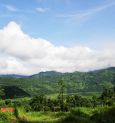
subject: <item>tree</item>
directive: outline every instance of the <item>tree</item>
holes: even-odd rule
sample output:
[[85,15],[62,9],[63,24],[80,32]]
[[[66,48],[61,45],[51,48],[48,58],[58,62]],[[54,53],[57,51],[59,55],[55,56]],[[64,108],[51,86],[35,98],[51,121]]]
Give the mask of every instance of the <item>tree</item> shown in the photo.
[[39,111],[43,110],[43,99],[44,101],[43,96],[40,95],[40,96],[33,97],[30,102],[30,105],[33,111]]
[[0,89],[0,98],[5,95],[4,90],[1,86]]
[[64,97],[65,87],[64,80],[62,79],[60,79],[58,83],[59,87],[59,95],[60,107],[63,112],[64,110]]

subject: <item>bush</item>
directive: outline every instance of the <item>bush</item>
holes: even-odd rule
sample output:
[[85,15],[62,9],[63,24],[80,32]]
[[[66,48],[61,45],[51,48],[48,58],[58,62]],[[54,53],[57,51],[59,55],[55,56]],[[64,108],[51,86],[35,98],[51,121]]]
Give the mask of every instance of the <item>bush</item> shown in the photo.
[[5,101],[0,101],[0,108],[5,107],[6,107]]
[[79,109],[75,110],[71,110],[71,113],[76,116],[85,117],[87,117],[85,118],[89,117],[87,114]]
[[11,113],[9,112],[4,113],[0,112],[0,123],[11,123]]
[[93,117],[92,115],[91,120],[95,121],[97,123],[115,123],[115,107],[112,107],[112,108],[105,110],[99,111],[93,114]]
[[63,123],[94,123],[92,122],[91,122],[89,118],[75,115],[73,114],[69,114],[71,115],[67,115],[69,116],[65,118],[62,122]]

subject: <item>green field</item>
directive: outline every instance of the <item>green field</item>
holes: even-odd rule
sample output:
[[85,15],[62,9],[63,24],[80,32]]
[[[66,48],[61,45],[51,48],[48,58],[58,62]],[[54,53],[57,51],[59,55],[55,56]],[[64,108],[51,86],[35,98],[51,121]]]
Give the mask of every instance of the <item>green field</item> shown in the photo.
[[105,107],[89,108],[83,107],[79,108],[75,108],[73,109],[69,112],[24,112],[26,111],[22,108],[18,108],[17,110],[18,114],[17,116],[15,113],[8,113],[10,112],[4,113],[0,113],[0,123],[115,123],[115,117],[114,119],[115,113],[115,108],[114,106],[112,107]]

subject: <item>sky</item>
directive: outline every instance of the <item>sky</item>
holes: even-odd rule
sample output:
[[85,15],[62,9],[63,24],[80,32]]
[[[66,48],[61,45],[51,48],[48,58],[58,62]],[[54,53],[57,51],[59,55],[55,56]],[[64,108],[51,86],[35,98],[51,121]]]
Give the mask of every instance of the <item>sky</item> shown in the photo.
[[115,0],[0,0],[0,74],[14,74],[29,75],[41,72],[42,71],[49,71],[53,70],[61,72],[88,71],[109,67],[115,67],[115,5]]

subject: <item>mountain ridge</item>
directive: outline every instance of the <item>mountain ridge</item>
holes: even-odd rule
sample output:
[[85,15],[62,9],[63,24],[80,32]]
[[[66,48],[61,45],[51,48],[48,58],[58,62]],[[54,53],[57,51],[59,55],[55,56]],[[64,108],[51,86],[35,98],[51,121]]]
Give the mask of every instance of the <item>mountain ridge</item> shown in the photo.
[[14,74],[0,74],[0,78],[3,78],[1,77],[6,78],[4,77],[9,78],[28,78],[38,76],[43,76],[41,75],[46,76],[50,75],[49,76],[58,74],[57,75],[67,74],[76,73],[94,73],[99,72],[105,70],[115,70],[115,67],[108,67],[106,68],[100,69],[88,71],[86,72],[79,71],[69,72],[65,72],[51,71],[43,71],[42,73],[42,71],[38,73],[30,75],[26,75]]
[[[115,67],[110,67],[112,68],[103,69],[94,71],[86,72],[79,72],[67,73],[63,73],[52,71],[48,72],[42,72],[38,74],[31,76],[27,77],[23,77],[21,78],[16,76],[10,77],[12,76],[4,77],[0,77],[0,86],[5,87],[5,86],[18,88],[21,89],[21,92],[25,92],[27,96],[28,95],[32,96],[44,94],[46,95],[51,94],[57,94],[59,91],[59,87],[58,83],[62,77],[65,85],[65,92],[68,93],[79,93],[92,95],[93,94],[100,93],[102,92],[104,88],[110,88],[114,86],[115,86]],[[16,96],[18,97],[18,91]],[[10,97],[13,97],[13,95],[10,95]],[[8,92],[7,90],[6,92]],[[6,95],[8,95],[7,93]],[[23,96],[22,94],[21,96]]]

